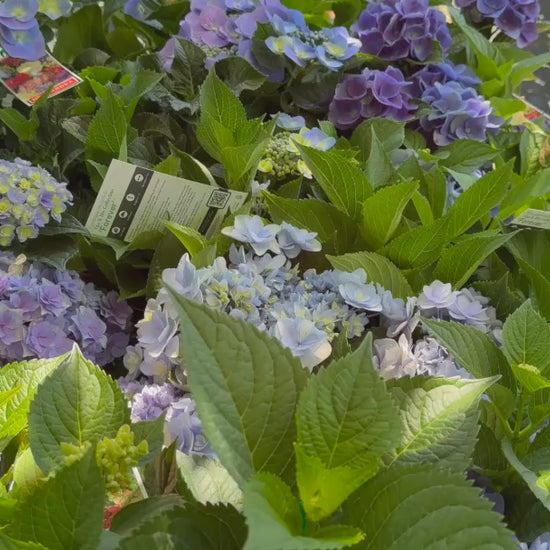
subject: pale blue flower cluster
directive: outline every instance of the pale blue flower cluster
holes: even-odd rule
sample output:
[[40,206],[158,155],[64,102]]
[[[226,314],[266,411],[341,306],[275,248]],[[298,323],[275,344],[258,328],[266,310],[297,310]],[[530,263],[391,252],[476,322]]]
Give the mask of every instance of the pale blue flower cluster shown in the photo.
[[13,162],[0,160],[0,246],[7,246],[11,244],[14,238],[20,242],[37,237],[40,229],[46,225],[51,218],[60,221],[61,215],[71,203],[72,195],[68,190],[65,183],[58,182],[44,169],[32,166],[30,162],[17,159]]
[[0,252],[0,363],[4,364],[32,358],[51,358],[67,353],[77,343],[86,357],[101,366],[109,363],[123,355],[128,345],[132,311],[126,302],[121,302],[116,292],[103,293],[90,283],[85,284],[75,271],[61,271],[36,262],[28,262],[24,256],[15,258],[13,254]]
[[520,543],[520,550],[550,550],[550,532],[546,532],[538,537],[529,545],[526,543]]
[[277,115],[277,126],[279,130],[272,137],[257,168],[271,178],[279,180],[294,176],[303,176],[307,178],[312,178],[312,173],[300,155],[297,145],[302,145],[323,151],[328,151],[335,145],[336,139],[328,135],[319,128],[309,129],[305,124],[304,118],[300,116],[292,117],[284,112]]
[[469,373],[459,366],[436,340],[426,337],[415,340],[412,335],[419,323],[420,316],[451,320],[475,326],[498,340],[501,325],[487,299],[471,289],[453,290],[451,285],[436,281],[426,286],[418,297],[398,299],[380,285],[367,282],[367,276],[363,268],[352,272],[329,270],[319,273],[312,268],[300,274],[298,266],[290,262],[303,250],[315,251],[321,249],[315,234],[285,223],[265,225],[259,216],[236,216],[234,225],[223,232],[248,246],[231,246],[228,262],[220,256],[209,267],[197,269],[185,253],[177,267],[163,270],[164,287],[147,305],[144,318],[137,323],[137,344],[128,347],[124,359],[128,374],[121,384],[128,391],[139,389],[132,399],[132,416],[138,420],[152,420],[166,411],[167,429],[183,451],[210,455],[212,451],[202,433],[192,398],[188,392],[185,370],[180,354],[178,317],[166,287],[184,297],[248,322],[277,339],[310,370],[330,358],[334,339],[344,332],[350,341],[361,337],[370,324],[376,333],[387,336],[374,341],[374,360],[384,378],[423,374],[470,377]]

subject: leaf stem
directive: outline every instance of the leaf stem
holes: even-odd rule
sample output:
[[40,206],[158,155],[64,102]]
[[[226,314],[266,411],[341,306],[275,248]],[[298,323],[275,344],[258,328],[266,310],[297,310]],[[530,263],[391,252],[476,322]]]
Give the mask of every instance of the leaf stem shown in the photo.
[[525,405],[528,397],[526,393],[522,392],[521,391],[519,399],[519,404],[515,424],[513,435],[514,439],[519,439],[521,431],[524,414]]

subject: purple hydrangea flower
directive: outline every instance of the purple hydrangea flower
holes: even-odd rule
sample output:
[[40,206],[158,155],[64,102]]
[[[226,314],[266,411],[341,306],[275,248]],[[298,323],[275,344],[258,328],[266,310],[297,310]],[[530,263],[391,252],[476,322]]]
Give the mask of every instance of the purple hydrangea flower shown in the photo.
[[449,82],[457,82],[465,87],[474,87],[481,83],[481,79],[474,73],[474,71],[465,65],[456,65],[448,60],[441,63],[427,65],[413,74],[410,78],[412,83],[409,92],[416,98],[420,98],[427,89],[433,87],[437,81],[442,84]]
[[516,40],[518,46],[522,48],[535,41],[538,36],[537,23],[540,12],[540,5],[539,0],[456,0],[457,6],[468,10],[474,19],[487,18],[494,19],[494,24],[507,35]]
[[402,121],[410,120],[417,107],[411,103],[412,97],[408,90],[410,83],[406,81],[400,70],[393,67],[389,67],[384,71],[365,69],[361,74],[345,75],[342,81],[338,85],[329,109],[329,119],[334,125],[343,130],[353,128],[366,119],[376,117],[382,117]]
[[520,543],[520,550],[550,550],[550,532],[546,532],[538,537],[529,545],[526,543]]
[[354,28],[362,43],[362,52],[388,60],[396,60],[409,57],[425,62],[434,52],[434,42],[438,42],[444,52],[450,48],[452,41],[443,12],[429,6],[429,0],[380,0],[369,3],[368,7],[361,14]]
[[15,238],[21,242],[38,236],[40,228],[44,227],[51,218],[60,221],[61,215],[72,201],[72,195],[68,190],[65,183],[59,183],[44,169],[32,166],[29,162],[18,158],[13,162],[0,160],[0,245],[9,246]]
[[170,384],[157,385],[152,384],[143,386],[139,391],[132,396],[131,401],[131,415],[133,421],[151,421],[156,419],[162,415],[170,406],[177,396],[177,390]]
[[487,138],[487,132],[497,132],[503,122],[501,118],[494,115],[490,102],[480,95],[472,88],[466,88],[457,82],[450,82],[443,84],[436,82],[433,87],[426,89],[421,99],[428,104],[431,111],[420,118],[420,126],[431,135],[435,144],[441,146],[447,145],[456,140],[465,138],[484,142]]
[[68,352],[73,348],[74,341],[67,337],[61,327],[52,321],[40,321],[32,324],[28,329],[26,344],[41,358],[53,358]]

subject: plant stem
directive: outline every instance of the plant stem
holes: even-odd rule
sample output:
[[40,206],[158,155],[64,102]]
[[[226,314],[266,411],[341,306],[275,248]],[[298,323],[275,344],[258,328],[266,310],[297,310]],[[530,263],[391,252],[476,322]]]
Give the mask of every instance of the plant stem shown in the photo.
[[514,439],[519,439],[520,433],[521,431],[525,407],[528,396],[524,392],[520,393],[518,410],[516,418],[514,430],[513,435]]

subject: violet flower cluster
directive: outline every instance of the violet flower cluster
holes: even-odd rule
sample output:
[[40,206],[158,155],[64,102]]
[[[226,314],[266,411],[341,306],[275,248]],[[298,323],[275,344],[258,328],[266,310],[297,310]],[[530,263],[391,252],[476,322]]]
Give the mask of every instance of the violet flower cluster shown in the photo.
[[450,81],[446,83],[436,82],[423,93],[422,100],[429,105],[430,110],[420,118],[420,127],[431,136],[435,144],[439,146],[447,145],[456,140],[464,138],[480,141],[486,141],[488,133],[496,133],[504,122],[502,118],[495,116],[491,103],[478,93],[474,88],[466,87],[458,81]]
[[409,91],[410,82],[406,81],[401,71],[394,67],[388,67],[385,71],[373,70],[366,68],[359,74],[349,74],[344,76],[342,81],[337,85],[335,95],[330,105],[329,112],[329,120],[337,127],[343,130],[356,127],[363,120],[375,117],[382,117],[400,121],[406,121],[411,119],[417,106],[412,103],[412,97]]
[[535,41],[538,36],[537,23],[540,12],[540,5],[539,0],[456,0],[457,6],[466,10],[471,15],[474,20],[480,20],[486,18],[493,19],[496,26],[507,35],[514,39],[519,47],[522,48]]
[[40,30],[36,16],[39,11],[45,14],[53,20],[69,13],[73,3],[69,0],[50,0],[46,2],[40,2],[36,0],[4,0],[0,5],[0,44],[10,57],[20,58],[28,60],[36,60],[45,55],[45,40]]
[[[310,370],[330,357],[334,339],[344,332],[349,340],[361,337],[369,325],[382,337],[374,340],[374,361],[385,378],[422,374],[470,377],[469,373],[458,365],[435,339],[427,337],[412,338],[421,316],[452,320],[477,327],[498,341],[502,327],[487,299],[470,288],[455,292],[450,285],[438,281],[426,286],[418,297],[398,299],[378,284],[368,283],[365,270],[359,269],[351,273],[331,269],[318,274],[313,268],[299,274],[298,265],[291,263],[303,250],[316,252],[321,249],[314,233],[285,224],[265,224],[259,216],[236,216],[234,226],[224,229],[224,233],[247,245],[238,247],[233,245],[229,253],[229,263],[221,256],[209,267],[196,269],[186,253],[175,268],[166,269],[163,274],[163,283],[182,296],[246,321],[277,339]],[[180,356],[178,316],[164,287],[147,305],[144,318],[137,323],[137,344],[128,347],[124,359],[128,374],[120,383],[128,392],[132,392],[132,414],[135,420],[152,420],[166,411],[167,429],[182,451],[205,454],[212,452],[202,433],[192,398],[188,392],[185,368]]]
[[328,151],[335,145],[336,139],[328,135],[319,128],[309,129],[305,124],[304,118],[300,116],[292,117],[284,113],[278,113],[277,118],[277,126],[279,130],[272,137],[258,166],[258,170],[272,178],[280,180],[293,176],[303,176],[307,178],[313,177],[311,171],[301,157],[296,144],[303,145],[323,151]]
[[85,284],[75,271],[61,271],[37,262],[26,261],[24,256],[16,257],[12,253],[0,252],[0,360],[2,364],[33,358],[52,358],[70,351],[75,342],[79,345],[84,355],[98,365],[104,365],[123,355],[128,344],[132,311],[126,302],[121,302],[116,292],[103,293],[90,283]]
[[430,7],[429,0],[378,0],[369,3],[368,7],[363,11],[353,29],[361,40],[363,52],[387,60],[397,60],[409,57],[421,61],[426,61],[434,52],[434,42],[438,43],[444,52],[448,50],[453,42],[447,26],[445,15],[436,8]]
[[51,218],[61,222],[61,215],[71,203],[72,195],[68,190],[65,183],[61,183],[56,180],[44,169],[32,166],[29,162],[18,158],[13,162],[0,160],[0,246],[7,246],[11,244],[14,238],[20,242],[37,237],[41,228],[45,226]]

